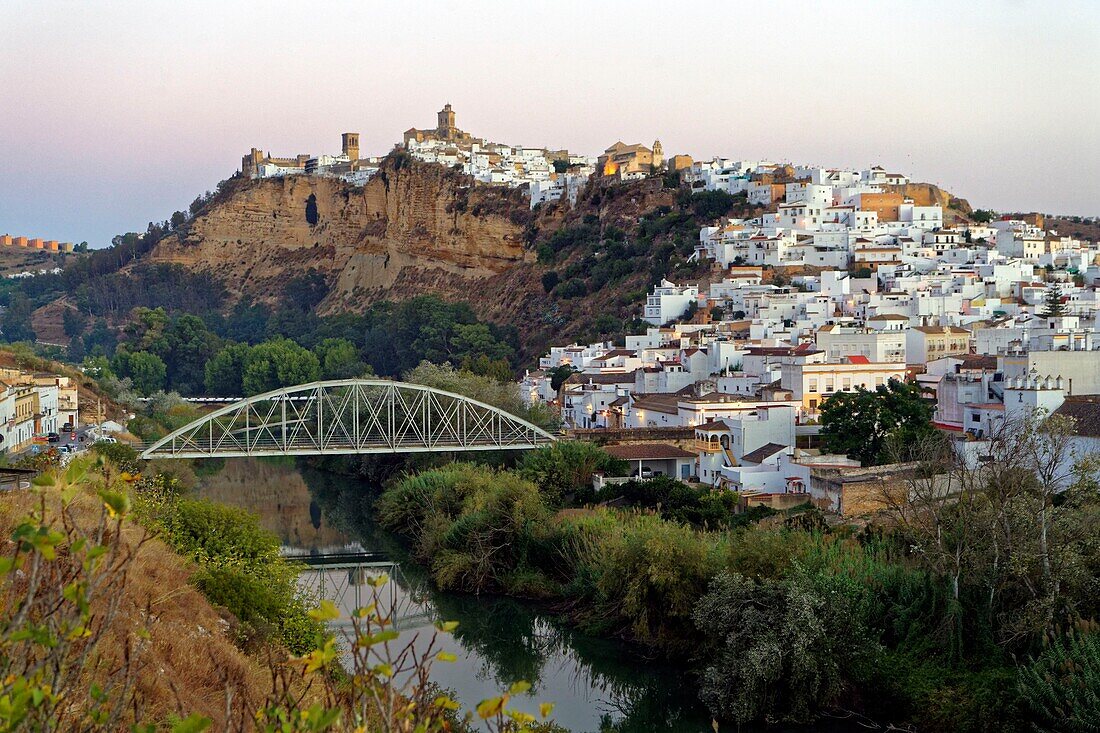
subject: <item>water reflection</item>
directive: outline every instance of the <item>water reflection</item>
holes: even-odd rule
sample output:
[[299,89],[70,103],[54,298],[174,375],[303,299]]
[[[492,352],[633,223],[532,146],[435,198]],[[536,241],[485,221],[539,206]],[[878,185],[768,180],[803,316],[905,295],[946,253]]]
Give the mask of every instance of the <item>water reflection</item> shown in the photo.
[[[234,459],[200,476],[202,496],[257,512],[266,527],[276,533],[287,550],[318,563],[302,574],[302,585],[337,603],[345,620],[352,610],[369,602],[368,576],[385,570],[395,581],[386,587],[398,609],[399,627],[404,639],[420,634],[421,642],[433,633],[435,620],[459,621],[454,637],[441,637],[442,648],[459,657],[455,664],[436,664],[431,675],[436,683],[450,689],[467,708],[523,679],[533,684],[531,693],[516,706],[536,713],[538,702],[554,702],[554,721],[571,731],[610,733],[694,733],[712,730],[709,718],[698,701],[691,675],[680,669],[642,658],[620,643],[584,635],[555,616],[511,599],[443,593],[434,589],[421,569],[408,562],[399,542],[374,523],[372,507],[377,494],[368,483],[285,459]],[[338,553],[367,553],[368,562],[337,557]]]

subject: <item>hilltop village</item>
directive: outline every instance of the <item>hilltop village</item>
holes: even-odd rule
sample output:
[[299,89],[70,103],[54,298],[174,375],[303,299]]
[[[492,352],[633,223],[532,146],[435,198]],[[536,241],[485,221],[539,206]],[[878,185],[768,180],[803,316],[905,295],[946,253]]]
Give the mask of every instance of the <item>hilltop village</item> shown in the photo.
[[835,393],[884,390],[891,382],[915,382],[935,408],[934,424],[975,451],[1005,420],[1041,409],[1074,417],[1080,451],[1100,451],[1100,335],[1097,326],[1100,245],[1045,230],[1042,215],[991,220],[980,213],[947,225],[942,205],[919,205],[903,194],[909,178],[877,168],[855,171],[716,160],[693,164],[682,172],[694,192],[725,191],[766,207],[767,213],[751,219],[731,219],[701,228],[693,257],[712,266],[709,285],[662,280],[648,295],[642,316],[649,328],[618,343],[563,344],[552,348],[520,383],[525,400],[559,406],[565,424],[586,434],[640,438],[648,442],[608,448],[635,465],[633,475],[660,473],[738,491],[743,501],[781,507],[810,501],[845,515],[867,508],[845,497],[844,485],[881,479],[846,456],[825,454],[815,447],[823,405]]

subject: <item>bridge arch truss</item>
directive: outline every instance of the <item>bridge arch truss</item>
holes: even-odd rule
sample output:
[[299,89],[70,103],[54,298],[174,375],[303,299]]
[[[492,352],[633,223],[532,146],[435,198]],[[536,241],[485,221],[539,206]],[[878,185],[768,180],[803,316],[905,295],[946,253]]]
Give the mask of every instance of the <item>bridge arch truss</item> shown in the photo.
[[285,455],[377,454],[531,449],[554,442],[554,437],[539,427],[495,407],[457,394],[420,385],[384,380],[350,379],[315,382],[271,391],[222,407],[167,435],[144,450],[141,458],[204,458]]

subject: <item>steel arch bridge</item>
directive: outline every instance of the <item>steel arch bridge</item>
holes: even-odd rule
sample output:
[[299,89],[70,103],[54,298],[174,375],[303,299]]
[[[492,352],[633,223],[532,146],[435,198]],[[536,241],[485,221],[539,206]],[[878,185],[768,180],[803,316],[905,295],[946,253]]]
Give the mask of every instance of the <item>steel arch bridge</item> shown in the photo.
[[167,435],[143,451],[141,458],[196,458],[346,454],[378,454],[532,449],[553,442],[556,438],[539,427],[492,406],[460,395],[420,385],[384,380],[352,379],[315,382],[276,390],[245,399],[216,410]]

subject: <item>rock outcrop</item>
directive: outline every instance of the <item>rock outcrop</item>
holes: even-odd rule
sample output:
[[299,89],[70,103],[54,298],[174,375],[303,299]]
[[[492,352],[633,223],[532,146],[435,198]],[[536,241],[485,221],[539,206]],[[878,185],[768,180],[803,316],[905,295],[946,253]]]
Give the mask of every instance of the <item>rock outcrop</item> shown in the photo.
[[303,176],[241,182],[236,191],[197,216],[183,231],[166,236],[150,254],[153,262],[173,262],[210,274],[226,285],[232,296],[275,301],[289,278],[313,268],[326,277],[331,288],[320,312],[355,310],[381,298],[403,298],[429,291],[447,295],[469,296],[471,282],[490,277],[531,256],[524,248],[523,234],[530,215],[523,193],[503,188],[471,185],[470,179],[446,168],[398,157],[389,159],[379,173],[360,188],[334,178]]

